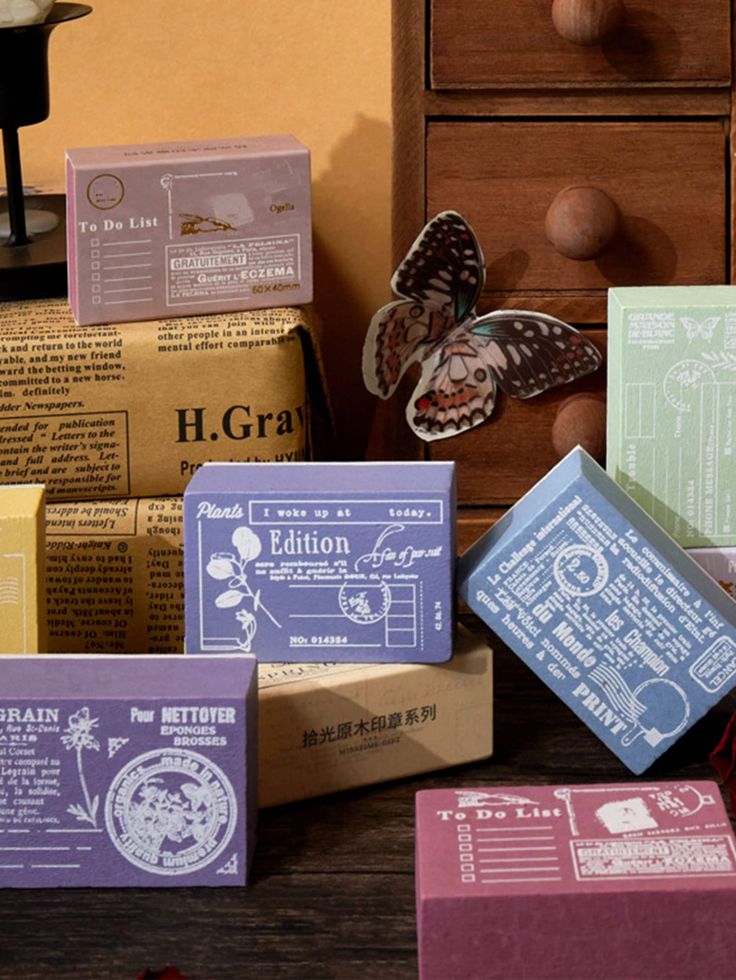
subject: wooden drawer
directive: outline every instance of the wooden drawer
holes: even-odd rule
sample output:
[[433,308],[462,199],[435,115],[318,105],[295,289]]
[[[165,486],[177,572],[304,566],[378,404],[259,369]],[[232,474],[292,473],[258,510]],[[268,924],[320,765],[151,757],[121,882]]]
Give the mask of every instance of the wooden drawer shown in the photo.
[[[458,505],[510,505],[523,495],[559,461],[560,455],[554,450],[552,429],[561,403],[577,393],[588,392],[604,395],[606,387],[606,367],[605,362],[598,371],[575,382],[554,389],[536,397],[523,401],[500,394],[491,420],[461,435],[428,444],[428,459],[456,462]],[[606,330],[584,330],[605,356],[607,348]],[[587,407],[584,403],[576,406],[585,413]]]
[[[515,295],[555,291],[604,291],[611,285],[708,284],[727,281],[726,167],[728,142],[722,121],[684,122],[438,122],[428,122],[426,157],[427,180],[426,216],[451,207],[468,217],[480,239],[488,267],[486,288],[488,301],[497,305],[506,295],[513,306]],[[582,262],[559,253],[546,238],[545,225],[548,210],[559,193],[571,185],[592,186],[604,192],[620,211],[619,227],[608,247],[596,258]]]
[[[430,19],[430,77],[433,88],[468,88],[565,86],[613,86],[728,85],[730,80],[730,5],[728,0],[625,0],[624,20],[611,36],[586,46],[572,42],[559,34],[552,20],[552,0],[432,0]],[[557,0],[572,5],[576,0]]]
[[499,508],[495,509],[466,507],[459,507],[457,518],[457,551],[460,556],[479,539],[504,514],[505,510]]

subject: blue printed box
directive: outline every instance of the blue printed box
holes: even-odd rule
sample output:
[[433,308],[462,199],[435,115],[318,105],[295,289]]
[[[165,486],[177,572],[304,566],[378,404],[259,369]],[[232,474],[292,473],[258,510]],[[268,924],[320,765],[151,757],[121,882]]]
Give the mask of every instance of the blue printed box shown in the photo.
[[261,662],[437,662],[449,660],[452,652],[455,549],[455,488],[453,463],[232,463],[204,465],[194,476],[184,495],[186,651],[196,653],[238,651],[255,652]]
[[647,516],[580,447],[570,453],[461,558],[459,569],[459,591],[470,607],[505,641],[634,773],[641,773],[736,684],[736,606],[707,574]]

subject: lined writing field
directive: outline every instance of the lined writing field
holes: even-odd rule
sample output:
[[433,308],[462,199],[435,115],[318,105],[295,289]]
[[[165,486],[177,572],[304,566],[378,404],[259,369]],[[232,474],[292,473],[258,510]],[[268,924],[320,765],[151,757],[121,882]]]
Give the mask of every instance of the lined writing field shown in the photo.
[[495,886],[501,884],[521,884],[541,882],[557,882],[562,880],[560,864],[559,849],[554,834],[546,832],[555,830],[550,823],[530,826],[517,827],[486,826],[475,828],[474,847],[478,855],[477,860],[480,883]]
[[[101,267],[101,289],[94,272],[92,273],[94,301],[106,306],[153,302],[154,278],[152,274],[142,274],[140,270],[152,269],[153,262],[149,260],[153,254],[152,250],[144,246],[151,246],[151,239],[103,243],[102,263],[92,263],[92,268]],[[131,275],[110,275],[110,273],[124,273],[126,272],[136,273]]]

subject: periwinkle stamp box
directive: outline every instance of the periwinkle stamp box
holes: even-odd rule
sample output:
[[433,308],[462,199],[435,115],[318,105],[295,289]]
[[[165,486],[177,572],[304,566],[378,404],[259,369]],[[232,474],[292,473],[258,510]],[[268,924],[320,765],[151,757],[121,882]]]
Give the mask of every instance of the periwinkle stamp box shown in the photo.
[[595,978],[724,980],[736,977],[732,917],[736,894],[736,842],[716,784],[709,782],[656,782],[575,786],[526,786],[425,790],[416,795],[416,890],[420,980],[465,980],[470,977],[498,980],[585,980]]
[[253,848],[257,802],[257,678],[255,657],[246,655],[212,658],[133,655],[113,656],[40,655],[0,658],[0,887],[163,887],[244,885]]
[[609,347],[607,469],[611,475],[683,548],[736,545],[736,286],[680,287],[613,288],[609,292]]
[[641,773],[736,685],[736,606],[720,587],[625,493],[585,451],[577,447],[462,556],[458,568],[459,592],[471,608],[501,637],[634,773]]
[[310,151],[291,135],[281,135],[154,144],[79,148],[67,150],[67,226],[70,304],[78,325],[184,316],[309,303],[312,298]]
[[455,484],[453,463],[229,463],[210,463],[197,470],[184,495],[186,651],[195,653],[253,651],[261,662],[441,662],[452,656],[455,547]]

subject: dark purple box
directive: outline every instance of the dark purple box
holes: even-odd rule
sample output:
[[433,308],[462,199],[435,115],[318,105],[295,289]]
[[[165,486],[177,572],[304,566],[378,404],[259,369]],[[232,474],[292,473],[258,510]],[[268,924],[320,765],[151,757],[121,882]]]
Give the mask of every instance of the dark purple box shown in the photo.
[[254,656],[193,657],[36,655],[0,657],[0,887],[161,887],[245,885],[253,845],[257,807],[257,674]]
[[668,980],[690,978],[721,980],[736,977],[736,932],[732,926],[736,901],[736,842],[717,787],[713,782],[665,783],[654,782],[575,786],[490,787],[419,792],[416,799],[416,880],[419,969],[421,980],[594,980]]

